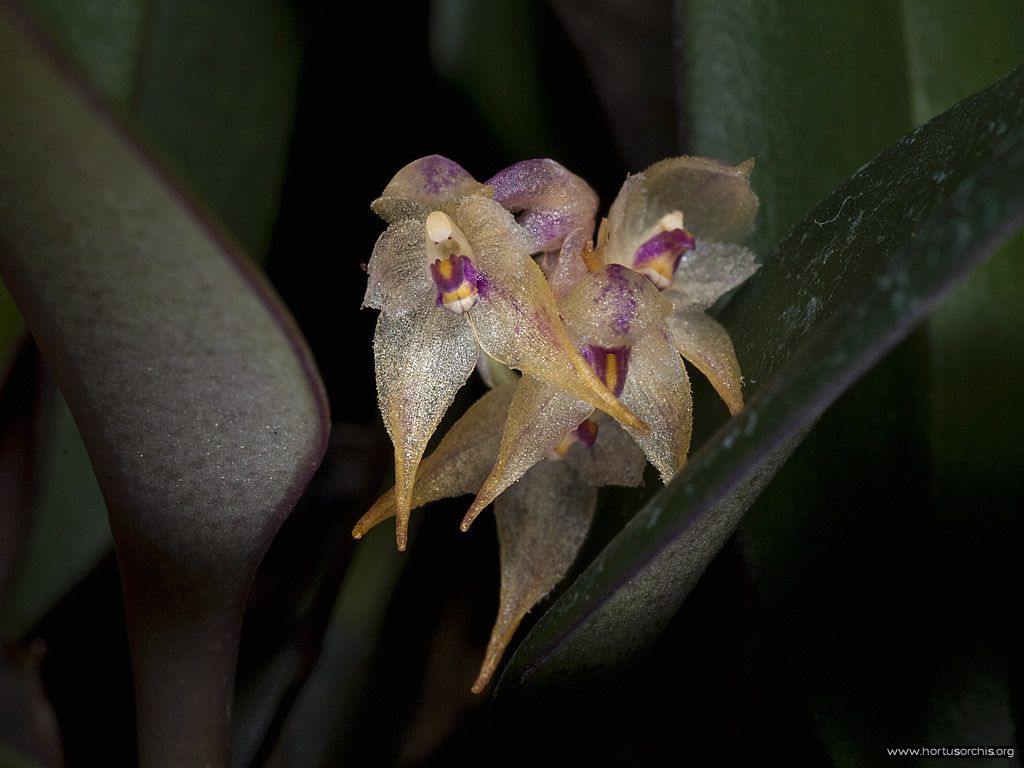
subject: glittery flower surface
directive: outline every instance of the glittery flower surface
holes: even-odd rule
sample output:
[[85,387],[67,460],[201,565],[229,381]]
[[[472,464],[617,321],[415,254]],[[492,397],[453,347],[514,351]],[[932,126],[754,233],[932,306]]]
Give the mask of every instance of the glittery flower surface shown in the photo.
[[[683,358],[707,376],[734,415],[743,407],[740,368],[728,333],[705,310],[757,270],[752,252],[735,242],[751,230],[759,202],[748,184],[752,160],[735,167],[693,156],[668,159],[628,178],[594,237],[598,198],[584,181],[552,160],[530,160],[512,165],[482,185],[452,161],[432,155],[401,170],[373,207],[390,225],[374,249],[365,304],[382,310],[374,341],[380,406],[396,449],[396,483],[355,525],[357,539],[379,522],[396,517],[400,549],[411,510],[441,498],[476,494],[462,524],[463,531],[494,501],[501,560],[500,609],[474,692],[486,687],[523,617],[564,578],[581,548],[597,506],[597,489],[609,485],[639,485],[646,459],[666,483],[685,464],[692,430],[692,399]],[[421,464],[426,443],[456,392],[477,364],[491,389],[461,417]]]
[[428,441],[457,392],[474,369],[480,349],[506,365],[559,387],[641,431],[646,426],[607,389],[566,334],[543,274],[531,256],[538,246],[532,235],[510,213],[491,197],[494,188],[478,183],[454,161],[432,155],[409,164],[396,175],[372,208],[390,224],[375,246],[368,267],[369,279],[363,306],[381,309],[373,342],[379,405],[395,449],[397,541],[404,549],[415,475]]

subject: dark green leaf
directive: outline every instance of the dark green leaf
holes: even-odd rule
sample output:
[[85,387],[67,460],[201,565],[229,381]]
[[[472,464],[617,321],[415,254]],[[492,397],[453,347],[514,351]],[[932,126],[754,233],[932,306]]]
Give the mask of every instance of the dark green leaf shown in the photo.
[[45,411],[46,433],[39,436],[41,465],[36,479],[37,495],[33,505],[29,531],[8,591],[0,605],[0,639],[7,641],[23,635],[75,584],[95,566],[112,545],[104,502],[83,443],[64,399],[51,383],[47,381]]
[[322,652],[285,723],[275,748],[267,762],[268,766],[284,768],[297,765],[320,765],[330,758],[332,752],[341,752],[359,737],[353,730],[365,692],[374,685],[368,678],[376,642],[389,602],[389,598],[408,559],[395,550],[393,538],[388,531],[374,529],[359,545],[335,604],[323,642]]
[[969,99],[883,152],[827,197],[785,239],[720,318],[731,331],[749,383],[747,408],[694,455],[685,469],[628,524],[533,629],[505,672],[498,691],[510,694],[546,690],[553,685],[608,672],[634,656],[638,648],[661,630],[758,493],[811,425],[838,396],[913,328],[950,288],[1024,222],[1024,191],[1018,177],[1024,170],[1024,101],[1021,97],[1024,72],[1019,72]]
[[[1000,743],[1013,741],[1007,651],[1016,645],[999,621],[951,622],[939,634],[919,617],[993,611],[1007,598],[998,585],[1011,582],[1010,565],[1020,544],[1012,511],[1024,503],[1011,476],[1024,461],[1017,436],[1024,425],[998,404],[1010,402],[1024,355],[1017,340],[1021,305],[1012,298],[1024,280],[1022,253],[1012,242],[953,290],[922,327],[829,411],[742,522],[743,550],[766,625],[822,744],[838,765],[875,763],[885,745],[905,741],[928,743]],[[887,82],[907,82],[905,111],[919,124],[1024,61],[1024,39],[1017,33],[1024,10],[1022,2],[980,4],[966,15],[958,2],[905,0],[900,17],[906,64],[891,59]],[[775,81],[772,112],[739,116],[736,121],[757,133],[759,122],[811,109],[800,90]],[[859,93],[864,105],[844,119],[835,139],[849,145],[875,133],[878,116],[872,93]],[[865,39],[846,35],[817,66],[817,76],[840,82],[847,75],[844,64],[863,52]],[[857,6],[833,6],[835,12],[858,14]],[[808,157],[808,171],[820,166],[822,158]],[[789,130],[806,130],[813,124],[806,120]],[[760,167],[761,180],[775,169]]]
[[328,424],[321,384],[304,343],[274,293],[125,134],[30,44],[24,22],[4,5],[0,17],[0,197],[0,270],[68,401],[104,493],[122,572],[140,727],[140,758],[149,765],[223,764],[238,636],[244,602],[255,570],[269,542],[317,466],[324,448]]
[[18,311],[5,286],[0,281],[0,385],[5,380],[10,366],[25,335],[24,323]]
[[259,261],[266,256],[276,218],[289,147],[301,60],[301,42],[294,3],[283,0],[230,0],[226,2],[149,0],[144,57],[138,80],[135,114],[144,132],[167,155],[248,252]]
[[891,74],[906,71],[898,3],[887,0],[866,0],[854,3],[831,3],[746,0],[724,3],[713,0],[688,0],[681,18],[686,74],[687,101],[690,106],[691,153],[734,163],[755,156],[757,164],[750,180],[762,202],[752,248],[763,255],[830,190],[854,172],[863,162],[915,126],[908,105],[906,81]]
[[483,5],[463,0],[441,0],[433,4],[430,30],[432,55],[439,71],[459,86],[476,105],[491,131],[513,156],[526,157],[536,156],[540,148],[548,144],[542,108],[542,78],[534,38],[538,24],[536,3],[501,0]]
[[53,0],[26,0],[24,7],[57,42],[98,92],[120,111],[137,119],[143,131],[172,162],[254,258],[261,261],[266,255],[275,221],[289,147],[301,60],[301,42],[295,8],[285,0],[219,2],[151,0],[107,0],[85,3],[64,3]]
[[131,110],[137,84],[138,72],[142,54],[147,0],[92,0],[86,3],[70,3],[59,0],[22,0],[21,5],[60,46],[97,91],[111,104],[127,115]]

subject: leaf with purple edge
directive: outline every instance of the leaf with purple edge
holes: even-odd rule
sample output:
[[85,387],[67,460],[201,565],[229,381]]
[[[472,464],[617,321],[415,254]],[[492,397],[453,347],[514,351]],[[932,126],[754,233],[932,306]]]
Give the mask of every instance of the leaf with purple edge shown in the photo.
[[256,568],[276,530],[308,482],[323,453],[328,427],[326,404],[313,361],[285,309],[233,245],[220,236],[144,153],[32,44],[24,21],[4,6],[0,14],[0,61],[7,75],[0,83],[0,268],[74,413],[106,499],[123,579],[139,724],[139,750],[142,763],[222,764],[226,760],[228,724],[238,635],[246,595]]

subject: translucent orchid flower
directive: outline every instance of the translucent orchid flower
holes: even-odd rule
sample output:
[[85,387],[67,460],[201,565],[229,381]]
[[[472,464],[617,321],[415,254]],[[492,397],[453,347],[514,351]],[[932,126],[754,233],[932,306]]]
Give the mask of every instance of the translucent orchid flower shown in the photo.
[[[498,499],[495,506],[501,565],[501,585],[498,614],[481,668],[472,690],[478,694],[487,686],[524,616],[563,579],[584,543],[596,509],[598,488],[609,485],[635,486],[641,483],[645,457],[617,423],[599,414],[561,436],[560,443],[521,480]],[[454,425],[420,467],[411,504],[415,508],[434,500],[473,493],[480,486],[498,455],[503,426],[521,383],[507,382],[486,393]],[[393,488],[383,495],[354,527],[353,535],[360,539],[370,528],[396,514],[396,496]]]
[[582,179],[552,159],[532,159],[519,162],[499,172],[486,183],[494,188],[494,199],[513,214],[518,222],[535,239],[537,251],[557,254],[568,235],[577,230],[593,233],[599,201],[596,192]]
[[609,391],[566,334],[541,270],[530,257],[537,243],[491,195],[492,189],[477,182],[454,161],[434,155],[412,162],[396,174],[372,208],[390,224],[377,242],[367,268],[369,279],[363,305],[381,310],[373,340],[379,405],[395,449],[397,540],[399,549],[405,549],[415,476],[428,441],[458,391],[473,370],[481,349],[498,361],[573,394],[637,430],[647,427]]
[[[555,269],[549,278],[569,334],[603,382],[651,427],[647,433],[625,427],[650,462],[657,468],[666,483],[684,463],[689,447],[692,424],[692,405],[689,381],[675,348],[667,322],[673,306],[644,275],[618,264],[600,266],[594,262],[588,236],[579,230],[565,241]],[[560,444],[561,439],[592,415],[593,406],[531,375],[524,374],[511,404],[495,465],[483,482],[461,526],[465,530],[487,505],[497,498]]]
[[738,285],[758,269],[753,253],[734,242],[751,232],[760,202],[748,183],[753,159],[734,167],[710,159],[684,156],[661,161],[627,179],[610,209],[608,220],[597,240],[605,262],[622,264],[646,275],[674,305],[668,321],[678,352],[709,379],[734,416],[743,406],[740,369],[731,340],[723,327],[704,312],[721,296]]

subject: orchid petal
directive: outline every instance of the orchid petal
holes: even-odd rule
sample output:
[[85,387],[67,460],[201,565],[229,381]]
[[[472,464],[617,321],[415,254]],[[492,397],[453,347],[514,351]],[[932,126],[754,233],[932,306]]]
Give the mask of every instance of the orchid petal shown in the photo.
[[749,160],[738,166],[732,167],[712,159],[684,156],[660,161],[638,174],[628,177],[609,211],[610,233],[606,260],[631,266],[634,252],[649,236],[651,230],[663,216],[674,211],[682,212],[686,229],[699,239],[724,240],[737,240],[750,232],[758,209],[758,199],[750,187],[749,176],[754,161]]
[[577,229],[568,235],[558,254],[546,254],[540,261],[553,296],[559,301],[569,294],[588,273],[586,258],[592,247],[590,234],[582,229]]
[[379,237],[367,268],[369,279],[362,306],[383,309],[395,314],[416,310],[434,303],[436,289],[431,279],[427,261],[423,220],[407,219],[390,225]]
[[501,562],[501,587],[498,615],[478,678],[471,689],[479,694],[488,684],[523,617],[563,579],[583,545],[596,508],[596,488],[586,485],[567,462],[544,461],[532,468],[522,483],[515,484],[496,504],[496,514]]
[[597,426],[598,436],[593,448],[589,450],[570,451],[568,459],[577,469],[586,485],[597,487],[608,486],[637,487],[643,484],[643,475],[648,460],[631,435],[617,423],[605,414],[598,413],[591,417]]
[[489,195],[491,191],[489,187],[478,182],[456,162],[439,155],[431,155],[416,160],[403,167],[390,181],[380,197],[371,204],[373,211],[390,223],[406,218],[420,218],[432,209],[437,209],[453,200],[470,195]]
[[[422,461],[417,472],[410,508],[415,509],[438,499],[475,493],[483,482],[497,457],[502,431],[517,383],[503,384],[486,393],[470,407],[448,431],[432,453]],[[353,528],[353,536],[358,539],[378,523],[396,515],[395,494],[392,487],[376,501]]]
[[672,301],[676,309],[705,310],[715,303],[720,297],[742,283],[758,269],[754,254],[743,246],[708,240],[698,240],[694,250],[685,254],[680,261],[672,286],[665,292],[665,296]]
[[515,221],[511,214],[494,201],[484,197],[472,196],[460,199],[450,207],[454,221],[461,229],[473,249],[476,264],[491,282],[514,278],[521,270],[525,262],[533,263],[530,257],[534,244],[532,239]]
[[559,305],[568,333],[577,346],[590,345],[611,348],[631,345],[650,329],[664,320],[672,310],[672,304],[664,298],[651,281],[638,273],[619,264],[611,264],[596,272],[588,273]]
[[522,378],[512,400],[497,459],[490,473],[481,486],[461,526],[465,531],[483,509],[539,462],[547,458],[566,435],[573,430],[593,412],[593,406],[573,397],[557,387],[526,374]]
[[648,434],[627,428],[666,483],[685,462],[692,432],[692,402],[689,381],[668,329],[663,327],[646,334],[633,348],[629,373],[621,398],[653,428]]
[[516,215],[516,220],[536,241],[536,250],[548,252],[557,251],[571,232],[580,228],[584,229],[588,237],[592,235],[599,201],[595,192],[585,181],[551,159],[533,159],[519,162],[499,172],[486,183],[494,187],[494,199]]
[[741,371],[731,339],[725,328],[704,312],[683,310],[675,313],[667,320],[678,352],[705,375],[728,407],[731,414],[736,415],[743,407],[743,396],[741,390]]
[[569,394],[607,412],[622,423],[641,431],[648,427],[604,386],[567,335],[542,272],[531,258],[521,263],[518,275],[508,274],[481,289],[479,302],[467,313],[481,347],[494,358],[508,366],[560,388]]
[[420,460],[430,438],[459,388],[463,385],[475,366],[477,358],[477,349],[468,325],[462,317],[439,307],[431,305],[418,310],[397,314],[384,311],[379,316],[373,343],[379,406],[395,449],[396,499],[397,516],[396,539],[400,550],[405,548],[414,482]]

